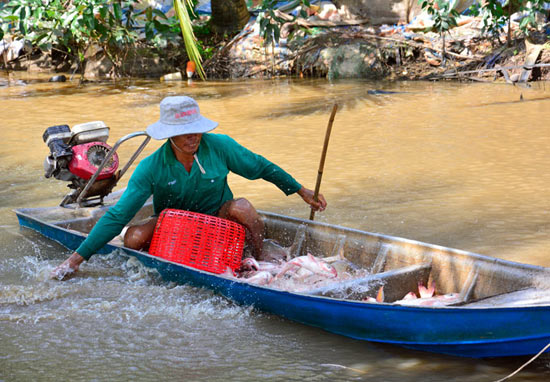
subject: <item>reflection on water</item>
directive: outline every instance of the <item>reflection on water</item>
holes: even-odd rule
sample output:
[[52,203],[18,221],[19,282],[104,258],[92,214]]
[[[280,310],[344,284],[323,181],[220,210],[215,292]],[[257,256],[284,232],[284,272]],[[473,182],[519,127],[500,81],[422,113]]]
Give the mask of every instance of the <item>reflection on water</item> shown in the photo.
[[[48,270],[68,255],[68,251],[34,233],[19,230],[12,208],[57,205],[68,190],[64,183],[43,177],[42,162],[48,150],[41,137],[46,126],[102,120],[111,128],[110,143],[157,120],[159,100],[168,95],[187,94],[198,99],[203,114],[220,123],[217,132],[232,135],[237,141],[284,167],[309,188],[314,186],[326,125],[334,101],[341,105],[334,123],[321,189],[330,204],[326,212],[315,215],[317,220],[479,252],[505,259],[550,266],[546,250],[550,247],[548,150],[550,139],[546,118],[550,94],[541,84],[529,89],[498,85],[441,83],[377,83],[356,81],[328,82],[323,80],[168,83],[148,81],[125,81],[115,84],[46,83],[48,77],[28,77],[22,73],[15,77],[28,85],[0,86],[0,243],[0,380],[153,380],[285,380],[489,381],[501,378],[521,365],[525,359],[501,361],[463,360],[354,341],[239,307],[207,291],[167,284],[150,272],[116,255],[92,258],[79,276],[62,284],[47,279]],[[229,178],[235,195],[247,197],[257,208],[305,218],[310,213],[297,195],[287,197],[267,182]],[[547,381],[550,367],[545,359],[513,378],[518,381]],[[122,162],[135,150],[139,142],[130,142],[119,151]],[[370,94],[372,89],[393,90],[396,94]],[[153,152],[162,143],[152,142],[144,154]]]

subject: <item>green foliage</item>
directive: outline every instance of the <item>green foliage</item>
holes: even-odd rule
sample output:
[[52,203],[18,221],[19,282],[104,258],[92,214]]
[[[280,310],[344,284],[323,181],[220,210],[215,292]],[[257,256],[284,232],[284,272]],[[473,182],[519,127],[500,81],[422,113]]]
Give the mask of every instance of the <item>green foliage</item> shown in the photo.
[[456,19],[459,15],[457,11],[451,8],[451,2],[443,0],[418,0],[421,5],[422,9],[426,10],[431,16],[434,23],[434,28],[438,33],[442,34],[448,31],[452,28],[457,26],[457,21]]
[[197,47],[202,58],[204,59],[208,59],[212,57],[214,53],[214,47],[212,46],[208,46],[201,41],[197,41]]
[[3,21],[1,26],[2,32],[26,39],[42,50],[48,51],[53,48],[67,52],[77,57],[82,61],[87,48],[94,44],[99,45],[112,59],[140,39],[139,30],[144,29],[146,41],[159,48],[165,47],[168,41],[178,36],[180,32],[178,19],[174,17],[168,19],[165,14],[150,7],[142,10],[135,10],[136,0],[129,1],[125,0],[11,0],[0,9],[0,17]]
[[[210,28],[210,23],[203,23],[201,24],[194,24],[193,29],[194,35],[205,40],[208,40],[208,37],[212,36],[212,32]],[[212,57],[214,53],[214,46],[209,46],[203,41],[197,39],[197,47],[202,58],[204,59],[208,59]]]
[[550,3],[550,0],[535,0],[531,1],[523,0],[509,0],[503,5],[497,0],[487,0],[481,3],[476,3],[470,8],[473,15],[482,15],[483,23],[482,32],[498,39],[498,37],[506,24],[510,22],[510,14],[518,11],[524,13],[524,17],[520,21],[519,27],[524,35],[529,35],[529,29],[537,27],[536,20],[536,14],[546,12],[544,6]]
[[[273,43],[278,43],[280,38],[280,32],[282,25],[289,21],[277,15],[275,8],[279,0],[263,0],[260,8],[260,13],[258,17],[259,27],[260,25],[259,34],[264,38],[264,45],[269,45]],[[306,7],[310,6],[310,0],[300,0],[296,2],[297,6],[302,5]],[[306,19],[307,15],[303,6],[300,11],[300,16]]]
[[474,4],[470,9],[473,15],[482,15],[483,26],[482,29],[482,33],[490,36],[498,40],[501,33],[508,20],[509,16],[499,1],[494,1],[488,0],[482,4],[478,3]]
[[521,11],[526,11],[527,15],[521,20],[519,26],[522,31],[525,35],[529,35],[529,28],[537,28],[536,17],[536,13],[545,13],[546,11],[544,8],[545,5],[550,3],[550,0],[531,0],[528,5],[526,1],[522,2]]
[[153,9],[152,7],[148,7],[141,12],[145,17],[145,35],[146,41],[159,48],[165,48],[169,41],[173,41],[180,35],[181,31],[178,18],[174,17],[169,18],[161,11],[157,9]]
[[198,24],[193,26],[193,30],[195,35],[204,37],[205,36],[210,36],[212,33],[209,23],[205,23],[201,24]]
[[144,38],[146,42],[157,48],[166,48],[169,42],[183,37],[189,58],[196,63],[198,74],[204,78],[201,55],[208,57],[212,55],[212,49],[198,44],[194,35],[192,21],[197,18],[193,12],[198,0],[174,0],[175,17],[168,17],[162,12],[151,7],[136,9],[141,0],[11,0],[5,4],[0,4],[0,39],[6,34],[10,34],[17,38],[24,38],[42,50],[47,51],[57,49],[66,52],[83,61],[86,50],[92,45],[96,44],[103,48],[116,66],[121,64],[129,47]]

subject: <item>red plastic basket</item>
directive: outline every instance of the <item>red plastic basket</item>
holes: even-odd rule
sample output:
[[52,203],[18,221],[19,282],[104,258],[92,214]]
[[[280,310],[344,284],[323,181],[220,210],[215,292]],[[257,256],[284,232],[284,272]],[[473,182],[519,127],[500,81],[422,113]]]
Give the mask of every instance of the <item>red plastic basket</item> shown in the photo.
[[244,245],[245,231],[242,225],[232,221],[208,215],[188,211],[172,209],[166,209],[159,215],[149,250],[149,254],[171,261],[187,265],[199,269],[219,274],[225,272],[228,266],[233,270],[240,267]]

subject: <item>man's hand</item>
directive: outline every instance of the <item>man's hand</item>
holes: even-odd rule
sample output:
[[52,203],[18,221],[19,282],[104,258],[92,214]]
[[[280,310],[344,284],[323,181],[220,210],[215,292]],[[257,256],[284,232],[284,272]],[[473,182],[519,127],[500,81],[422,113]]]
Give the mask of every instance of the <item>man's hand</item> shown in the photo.
[[50,275],[51,279],[63,280],[77,272],[81,263],[85,260],[85,259],[76,252],[74,252],[70,257],[52,271]]
[[323,211],[327,208],[327,203],[323,195],[322,194],[318,194],[318,201],[314,200],[314,191],[311,190],[304,187],[302,187],[298,192],[298,193],[302,198],[305,202],[309,204],[313,210],[318,211]]

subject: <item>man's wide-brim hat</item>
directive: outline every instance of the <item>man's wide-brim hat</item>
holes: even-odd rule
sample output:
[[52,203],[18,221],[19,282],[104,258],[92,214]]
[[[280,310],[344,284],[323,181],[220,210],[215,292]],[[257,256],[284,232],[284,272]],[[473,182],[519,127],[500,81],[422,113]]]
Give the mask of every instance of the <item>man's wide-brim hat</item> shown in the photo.
[[200,110],[198,104],[193,98],[185,96],[171,96],[163,99],[160,104],[160,120],[148,126],[146,130],[147,134],[153,138],[159,140],[165,139],[179,135],[205,133],[212,130],[218,126],[218,123],[204,117],[200,114]]

